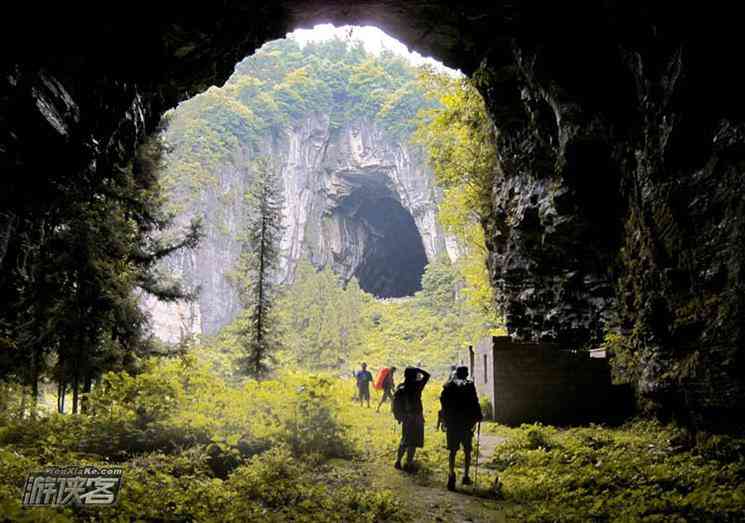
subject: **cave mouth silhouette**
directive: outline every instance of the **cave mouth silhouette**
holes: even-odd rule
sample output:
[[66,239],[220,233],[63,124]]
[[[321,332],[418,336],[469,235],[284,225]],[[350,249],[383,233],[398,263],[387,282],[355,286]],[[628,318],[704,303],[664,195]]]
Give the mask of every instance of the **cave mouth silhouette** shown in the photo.
[[354,274],[357,278],[361,288],[379,298],[389,298],[410,296],[421,289],[421,278],[427,263],[427,259],[421,236],[410,212],[401,205],[398,200],[391,197],[366,199],[360,206],[354,216],[365,224],[368,234],[368,240],[365,249],[362,262],[357,268]]

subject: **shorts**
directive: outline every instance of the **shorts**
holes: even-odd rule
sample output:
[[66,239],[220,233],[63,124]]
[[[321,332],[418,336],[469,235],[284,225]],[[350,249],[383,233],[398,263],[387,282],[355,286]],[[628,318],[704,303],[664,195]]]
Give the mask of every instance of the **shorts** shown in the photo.
[[420,448],[424,446],[424,417],[420,414],[411,414],[404,417],[402,424],[402,435],[400,445],[401,448],[412,447],[418,447]]
[[360,400],[370,400],[370,394],[369,387],[358,387],[359,397]]
[[450,450],[458,450],[462,444],[464,451],[471,451],[472,449],[473,431],[468,427],[452,427],[448,426],[446,431],[447,447]]

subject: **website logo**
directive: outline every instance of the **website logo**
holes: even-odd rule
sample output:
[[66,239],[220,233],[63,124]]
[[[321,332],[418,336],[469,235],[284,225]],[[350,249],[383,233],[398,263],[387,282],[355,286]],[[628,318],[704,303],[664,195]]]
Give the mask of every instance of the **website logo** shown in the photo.
[[23,496],[22,505],[27,507],[40,506],[64,506],[68,505],[89,506],[107,506],[112,505],[116,502],[123,477],[123,469],[118,467],[74,466],[72,467],[57,467],[49,468],[43,471],[30,473],[26,480]]

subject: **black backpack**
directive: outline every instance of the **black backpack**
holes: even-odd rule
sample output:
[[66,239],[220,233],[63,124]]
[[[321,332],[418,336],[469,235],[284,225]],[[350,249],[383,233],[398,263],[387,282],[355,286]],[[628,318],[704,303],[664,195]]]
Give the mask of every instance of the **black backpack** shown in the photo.
[[442,409],[443,425],[448,422],[464,423],[468,424],[482,420],[482,416],[480,405],[474,401],[475,393],[474,383],[469,380],[455,380],[446,384],[443,396],[447,401],[442,403]]
[[410,406],[410,397],[405,388],[405,384],[401,383],[397,387],[394,393],[392,401],[392,410],[394,417],[398,422],[402,422],[407,414],[411,411]]

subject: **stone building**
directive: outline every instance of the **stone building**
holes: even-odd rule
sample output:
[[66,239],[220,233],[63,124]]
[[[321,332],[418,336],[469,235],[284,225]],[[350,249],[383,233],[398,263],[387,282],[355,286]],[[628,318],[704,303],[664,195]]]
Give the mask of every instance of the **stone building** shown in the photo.
[[492,418],[496,421],[511,425],[530,422],[565,423],[595,419],[603,419],[620,414],[631,399],[628,388],[612,385],[609,365],[606,358],[584,351],[572,351],[558,344],[515,342],[508,337],[487,337],[479,341],[475,348],[470,346],[461,363],[468,365],[480,398],[488,400]]

